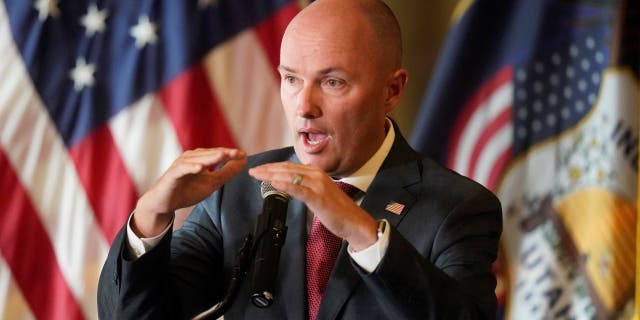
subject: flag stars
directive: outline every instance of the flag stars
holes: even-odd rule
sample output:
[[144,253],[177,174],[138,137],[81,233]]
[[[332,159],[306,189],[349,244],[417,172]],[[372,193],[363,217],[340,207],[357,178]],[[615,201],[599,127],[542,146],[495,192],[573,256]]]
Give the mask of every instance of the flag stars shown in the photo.
[[547,123],[548,126],[553,127],[556,123],[557,120],[555,115],[553,114],[549,114],[546,119]]
[[157,27],[154,23],[150,22],[148,16],[143,15],[139,17],[138,22],[135,26],[130,29],[130,35],[136,40],[135,44],[137,48],[141,49],[148,44],[155,44],[158,40],[156,32]]
[[571,79],[575,76],[575,71],[573,67],[569,66],[566,69],[566,76]]
[[534,66],[534,71],[539,74],[543,74],[544,72],[544,65],[542,63],[538,62],[536,62]]
[[569,53],[571,57],[576,58],[578,56],[579,52],[579,50],[577,46],[573,45],[571,45],[569,49]]
[[534,120],[532,123],[532,128],[534,132],[538,132],[542,129],[542,125],[539,120]]
[[89,37],[97,33],[103,32],[106,27],[105,21],[108,15],[107,9],[99,10],[95,4],[93,4],[88,8],[88,12],[82,17],[80,22],[85,28],[85,34]]
[[95,81],[94,74],[96,69],[95,64],[87,64],[84,58],[77,59],[75,67],[71,70],[69,75],[74,83],[74,89],[77,91],[81,91],[85,87],[92,87]]
[[517,91],[517,95],[518,99],[525,101],[527,97],[527,91],[521,88]]
[[518,128],[517,132],[518,138],[522,139],[526,138],[528,133],[525,127],[522,126]]
[[541,82],[537,81],[533,83],[533,89],[536,94],[541,94],[543,92],[544,88],[543,84]]
[[566,99],[570,99],[573,95],[573,91],[570,87],[566,86],[563,90],[563,95]]
[[514,137],[520,145],[518,148],[526,148],[540,139],[557,134],[559,128],[572,125],[598,101],[598,89],[602,81],[602,69],[606,63],[608,51],[600,48],[600,38],[593,36],[587,36],[549,52],[541,52],[525,65],[517,66],[514,76],[514,96],[513,101],[514,113]]
[[519,108],[519,110],[517,112],[518,117],[522,120],[526,120],[527,118],[528,113],[526,108]]
[[578,90],[582,92],[585,92],[587,89],[587,82],[584,80],[579,80],[578,85]]
[[50,16],[56,18],[60,13],[58,6],[59,0],[38,0],[34,3],[34,7],[38,12],[38,18],[40,21],[44,21]]
[[559,84],[560,80],[559,75],[554,73],[550,75],[549,79],[552,86],[557,86]]
[[539,113],[541,113],[543,109],[543,105],[541,101],[539,100],[535,100],[533,103],[533,108],[534,112]]

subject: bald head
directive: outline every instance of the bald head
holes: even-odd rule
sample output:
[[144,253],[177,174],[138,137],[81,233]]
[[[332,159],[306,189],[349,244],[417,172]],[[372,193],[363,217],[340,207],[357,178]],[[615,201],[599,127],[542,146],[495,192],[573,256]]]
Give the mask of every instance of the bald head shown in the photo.
[[346,176],[356,171],[378,150],[386,136],[387,116],[398,104],[408,78],[406,70],[400,68],[400,32],[396,19],[385,4],[377,0],[318,0],[298,14],[287,27],[281,44],[279,73],[281,77],[280,92],[286,117],[294,138],[294,148],[301,163],[318,166],[330,175],[336,177]]
[[370,1],[357,1],[364,15],[369,22],[379,46],[384,47],[389,51],[389,58],[395,62],[395,68],[400,68],[402,63],[402,40],[400,26],[395,16],[392,11],[384,2],[376,0]]
[[[402,42],[399,24],[391,9],[383,1],[377,0],[316,0],[298,14],[292,21],[286,31],[307,27],[323,29],[337,28],[341,33],[350,32],[360,42],[364,41],[369,53],[387,68],[392,69],[400,68],[402,63]],[[362,45],[357,50],[364,54]]]

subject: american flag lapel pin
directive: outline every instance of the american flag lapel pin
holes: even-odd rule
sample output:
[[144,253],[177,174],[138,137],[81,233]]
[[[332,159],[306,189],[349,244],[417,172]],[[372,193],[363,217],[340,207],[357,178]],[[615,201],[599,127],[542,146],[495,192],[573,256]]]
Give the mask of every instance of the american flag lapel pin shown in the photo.
[[385,210],[390,212],[396,215],[400,215],[405,207],[405,205],[394,201],[393,201],[386,205]]

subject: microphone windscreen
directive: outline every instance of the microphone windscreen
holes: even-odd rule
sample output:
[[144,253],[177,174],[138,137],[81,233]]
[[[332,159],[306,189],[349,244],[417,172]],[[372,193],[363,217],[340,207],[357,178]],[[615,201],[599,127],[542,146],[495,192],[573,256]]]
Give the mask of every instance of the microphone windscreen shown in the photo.
[[271,195],[276,194],[286,198],[288,200],[292,199],[290,195],[284,192],[278,190],[273,187],[269,181],[262,181],[261,186],[261,194],[263,198],[263,199]]

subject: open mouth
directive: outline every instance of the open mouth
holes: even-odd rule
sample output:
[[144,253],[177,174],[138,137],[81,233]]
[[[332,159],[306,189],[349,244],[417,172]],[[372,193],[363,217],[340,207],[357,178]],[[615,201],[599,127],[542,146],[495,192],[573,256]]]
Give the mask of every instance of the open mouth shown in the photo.
[[321,151],[327,144],[330,138],[328,134],[319,130],[305,128],[298,131],[302,144],[306,153],[317,153]]
[[305,139],[308,144],[313,145],[317,145],[321,143],[327,139],[327,135],[326,134],[318,133],[312,133],[306,132],[308,133],[304,133]]

